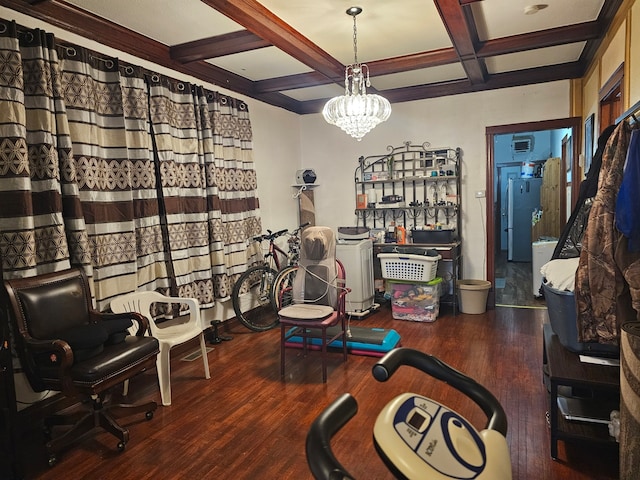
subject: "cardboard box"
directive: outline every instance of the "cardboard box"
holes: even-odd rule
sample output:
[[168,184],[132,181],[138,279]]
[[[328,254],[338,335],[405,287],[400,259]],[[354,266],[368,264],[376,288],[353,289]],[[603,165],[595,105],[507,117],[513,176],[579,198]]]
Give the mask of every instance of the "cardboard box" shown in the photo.
[[442,281],[442,277],[438,277],[427,283],[413,283],[389,282],[390,286],[392,310],[392,317],[395,319],[422,322],[434,322],[439,314],[440,285]]
[[376,171],[378,172],[364,172],[363,177],[363,181],[374,181],[389,180],[389,174],[390,173],[386,172]]
[[357,194],[356,197],[356,208],[359,209],[363,209],[367,208],[367,195],[365,194]]

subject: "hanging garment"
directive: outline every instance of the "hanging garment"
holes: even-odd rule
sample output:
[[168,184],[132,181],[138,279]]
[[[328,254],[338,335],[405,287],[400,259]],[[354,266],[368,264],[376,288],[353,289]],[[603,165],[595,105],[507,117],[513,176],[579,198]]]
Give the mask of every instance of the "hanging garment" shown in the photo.
[[579,257],[582,246],[582,240],[586,227],[593,199],[597,192],[602,161],[603,152],[607,142],[616,127],[615,125],[609,125],[601,134],[598,139],[598,145],[586,177],[580,184],[578,199],[569,219],[561,233],[553,253],[550,259],[566,259]]
[[620,235],[615,228],[615,209],[617,194],[621,186],[623,168],[627,153],[631,130],[626,122],[621,122],[616,128],[606,144],[603,154],[598,186],[598,190],[592,204],[585,233],[583,238],[579,264],[576,273],[575,292],[579,342],[617,343],[618,339],[619,326],[616,319],[617,301],[624,287],[624,278],[614,259],[615,249]]
[[622,183],[617,197],[616,204],[615,219],[617,228],[628,240],[628,250],[631,252],[640,252],[640,142],[640,134],[638,130],[633,130],[623,172]]

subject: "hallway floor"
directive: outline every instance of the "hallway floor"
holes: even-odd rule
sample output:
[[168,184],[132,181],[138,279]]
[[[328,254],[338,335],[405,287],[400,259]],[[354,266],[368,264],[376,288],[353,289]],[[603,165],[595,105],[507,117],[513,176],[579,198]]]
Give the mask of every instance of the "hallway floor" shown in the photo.
[[534,297],[532,283],[532,266],[531,262],[513,262],[507,260],[507,251],[503,251],[495,258],[495,290],[496,306],[503,306],[532,308],[546,308],[546,303],[544,298]]

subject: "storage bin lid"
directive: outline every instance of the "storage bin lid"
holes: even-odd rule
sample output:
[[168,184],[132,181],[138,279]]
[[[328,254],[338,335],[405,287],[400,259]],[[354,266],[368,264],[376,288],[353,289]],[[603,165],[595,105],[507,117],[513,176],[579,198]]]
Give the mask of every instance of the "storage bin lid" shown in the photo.
[[369,238],[370,227],[362,226],[354,226],[350,227],[338,227],[338,239],[364,239]]

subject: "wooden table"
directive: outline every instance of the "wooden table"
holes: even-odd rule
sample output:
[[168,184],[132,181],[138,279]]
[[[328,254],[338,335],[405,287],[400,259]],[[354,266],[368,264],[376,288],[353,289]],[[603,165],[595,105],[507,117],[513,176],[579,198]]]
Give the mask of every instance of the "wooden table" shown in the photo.
[[569,421],[560,416],[557,402],[559,385],[575,388],[592,390],[596,402],[599,395],[619,395],[620,387],[620,368],[616,366],[610,366],[587,363],[580,361],[579,355],[568,350],[560,342],[558,337],[553,331],[550,324],[543,325],[544,335],[543,363],[546,367],[550,388],[550,404],[549,408],[551,444],[551,457],[557,460],[557,440],[564,440],[594,442],[607,446],[617,447],[617,443],[614,438],[609,435],[607,425],[603,424],[573,421]]

